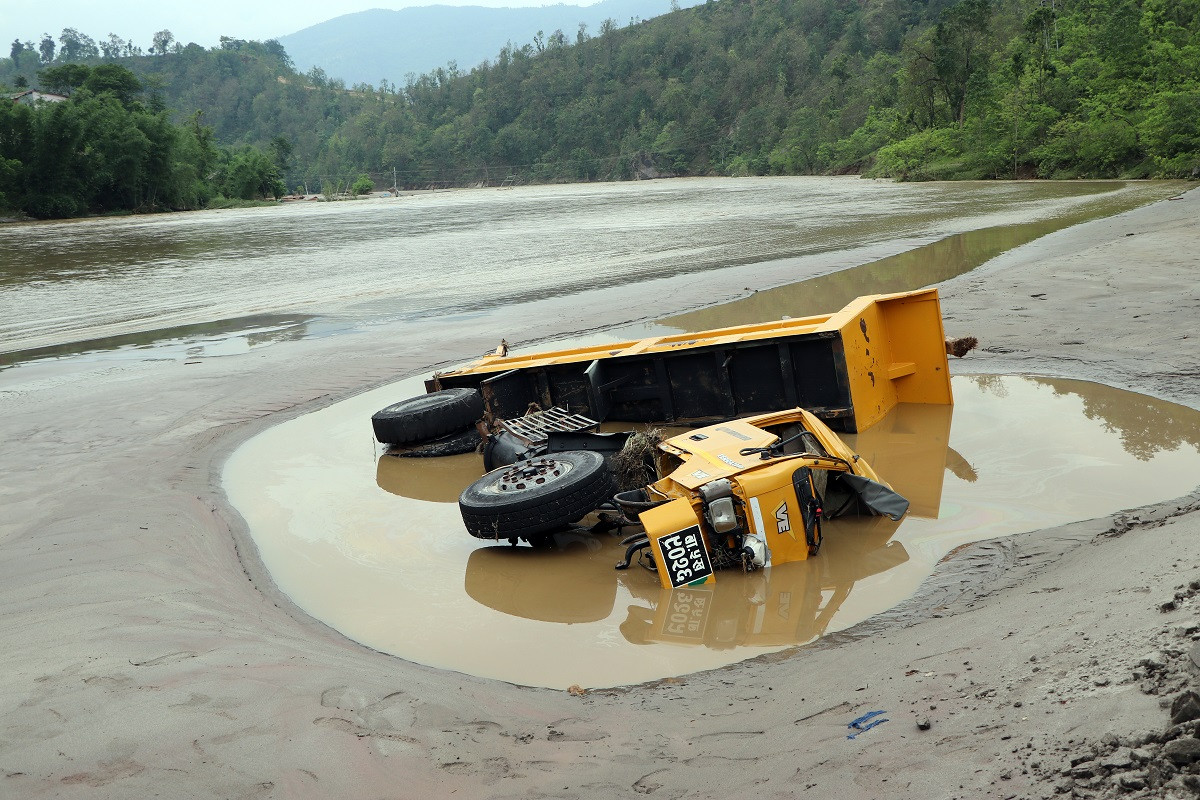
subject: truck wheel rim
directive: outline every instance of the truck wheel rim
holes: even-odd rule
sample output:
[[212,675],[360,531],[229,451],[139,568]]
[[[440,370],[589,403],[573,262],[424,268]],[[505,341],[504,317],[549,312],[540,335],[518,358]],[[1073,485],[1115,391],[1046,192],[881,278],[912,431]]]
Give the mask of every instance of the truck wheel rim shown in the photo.
[[508,493],[524,491],[534,487],[549,484],[559,480],[572,470],[572,466],[569,462],[546,458],[540,458],[527,461],[519,462],[506,468],[491,487],[497,493]]

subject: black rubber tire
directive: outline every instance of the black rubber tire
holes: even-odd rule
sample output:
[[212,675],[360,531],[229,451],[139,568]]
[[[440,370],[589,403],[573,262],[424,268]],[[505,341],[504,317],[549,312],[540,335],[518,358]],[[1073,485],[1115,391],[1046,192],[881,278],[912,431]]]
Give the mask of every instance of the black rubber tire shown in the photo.
[[[523,461],[492,471],[465,489],[459,499],[460,512],[468,532],[476,538],[494,540],[511,538],[528,539],[556,530],[579,520],[611,498],[615,491],[615,482],[602,454],[586,451],[565,451]],[[525,488],[512,488],[512,476],[519,470],[529,470],[548,461],[566,468],[560,475],[546,479],[543,483],[530,482]]]
[[408,444],[427,441],[461,431],[473,425],[483,414],[483,402],[478,390],[469,388],[446,389],[415,397],[393,404],[375,413],[371,418],[376,440],[386,444]]
[[387,454],[402,457],[417,458],[436,457],[458,455],[475,451],[480,443],[481,437],[476,427],[472,426],[465,430],[417,444],[400,446],[389,450]]

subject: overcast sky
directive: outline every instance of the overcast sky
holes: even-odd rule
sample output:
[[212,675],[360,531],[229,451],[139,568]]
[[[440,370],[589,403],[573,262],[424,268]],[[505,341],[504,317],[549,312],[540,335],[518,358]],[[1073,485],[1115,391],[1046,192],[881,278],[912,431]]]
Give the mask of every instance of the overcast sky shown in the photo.
[[[109,32],[148,49],[154,32],[167,29],[182,43],[194,42],[204,46],[215,46],[222,35],[236,38],[261,40],[286,35],[344,14],[375,8],[396,9],[413,6],[446,5],[467,5],[497,7],[539,6],[557,4],[543,0],[344,0],[332,3],[327,0],[135,0],[96,2],[89,0],[0,0],[0,43],[5,56],[12,40],[39,41],[44,33],[50,33],[56,41],[63,28],[71,27],[97,40],[106,39]],[[563,4],[584,6],[593,4],[596,0],[571,0]]]

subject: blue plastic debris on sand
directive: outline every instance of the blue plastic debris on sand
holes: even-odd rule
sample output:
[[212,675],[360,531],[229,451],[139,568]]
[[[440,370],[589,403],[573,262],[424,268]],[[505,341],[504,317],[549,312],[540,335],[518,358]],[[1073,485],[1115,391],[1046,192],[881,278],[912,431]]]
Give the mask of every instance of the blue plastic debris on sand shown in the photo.
[[859,735],[883,723],[889,721],[887,718],[877,719],[880,715],[887,713],[882,710],[878,710],[869,712],[857,718],[849,723],[848,726],[853,732],[847,735],[847,739],[853,740]]

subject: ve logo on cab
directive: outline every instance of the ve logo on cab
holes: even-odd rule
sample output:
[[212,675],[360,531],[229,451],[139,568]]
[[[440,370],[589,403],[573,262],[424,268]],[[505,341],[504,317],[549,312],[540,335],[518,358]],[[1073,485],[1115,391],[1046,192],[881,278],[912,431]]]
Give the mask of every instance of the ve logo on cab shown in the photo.
[[784,501],[775,509],[774,514],[777,524],[777,530],[779,534],[787,533],[794,538],[794,534],[791,533],[791,529],[787,503]]

